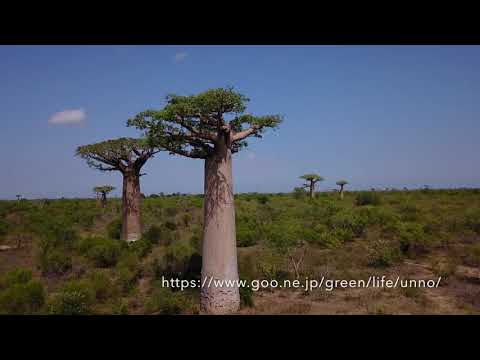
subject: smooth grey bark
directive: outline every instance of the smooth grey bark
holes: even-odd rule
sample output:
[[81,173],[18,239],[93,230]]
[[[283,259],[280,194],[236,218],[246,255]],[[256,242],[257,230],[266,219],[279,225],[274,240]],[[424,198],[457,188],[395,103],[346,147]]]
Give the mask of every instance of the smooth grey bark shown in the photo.
[[[214,154],[205,160],[204,197],[204,226],[202,256],[202,284],[206,284],[201,288],[201,311],[209,314],[228,314],[238,311],[240,304],[240,298],[238,284],[238,272],[236,238],[232,166],[232,156],[231,151],[224,140],[220,140],[217,144]],[[224,283],[219,286],[215,286],[215,281],[231,281],[230,286]]]
[[141,238],[142,229],[140,207],[141,203],[140,182],[140,175],[135,172],[124,172],[123,177],[122,204],[122,220],[123,218],[122,227],[122,232],[121,236],[122,240],[129,242],[136,241]]

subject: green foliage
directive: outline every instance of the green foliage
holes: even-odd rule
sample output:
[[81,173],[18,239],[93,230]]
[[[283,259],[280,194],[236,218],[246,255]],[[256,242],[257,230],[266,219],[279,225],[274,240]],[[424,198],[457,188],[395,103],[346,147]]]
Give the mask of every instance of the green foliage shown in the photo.
[[70,281],[65,284],[58,293],[54,296],[49,305],[48,313],[55,315],[88,315],[92,313],[92,306],[95,301],[95,292],[87,282],[83,281]]
[[295,199],[299,199],[304,198],[307,194],[307,193],[303,187],[295,187],[293,193],[293,195]]
[[378,267],[383,268],[391,266],[398,262],[401,258],[401,253],[398,244],[395,242],[388,241],[384,239],[376,239],[369,245],[368,250],[368,265],[374,267]]
[[106,272],[102,271],[94,271],[89,277],[89,284],[95,295],[95,299],[100,302],[104,302],[110,299],[119,295],[119,290],[117,286],[107,274]]
[[154,153],[159,152],[155,148],[151,146],[143,139],[123,138],[109,140],[89,145],[79,146],[76,150],[76,155],[86,160],[88,165],[93,168],[102,171],[117,170],[122,171],[125,167],[130,166],[134,163],[141,167]]
[[18,268],[5,273],[0,278],[0,314],[18,315],[23,314],[35,314],[39,312],[44,304],[45,296],[44,290],[42,284],[38,281],[32,279],[32,273],[30,269]]
[[0,291],[14,285],[19,284],[25,284],[29,282],[32,278],[32,271],[28,269],[21,268],[17,268],[10,271],[6,273],[0,277]]
[[117,240],[107,239],[100,237],[90,236],[92,237],[87,237],[82,240],[79,245],[78,250],[88,258],[94,262],[96,266],[101,267],[109,267],[115,265],[121,253],[121,243]]
[[146,306],[149,313],[153,313],[161,315],[174,315],[181,314],[188,309],[192,308],[191,301],[185,296],[183,292],[173,292],[170,288],[162,287],[161,284],[157,284]]
[[466,228],[477,233],[478,234],[480,234],[480,209],[470,209],[472,210],[468,210],[465,216],[465,224]]
[[[191,96],[168,95],[166,99],[167,104],[161,110],[147,110],[138,114],[127,122],[127,126],[134,126],[141,130],[146,130],[147,139],[152,144],[160,146],[173,153],[194,158],[207,158],[211,153],[210,144],[216,140],[219,133],[229,129],[234,132],[231,148],[233,154],[248,145],[244,139],[248,136],[262,137],[265,128],[277,128],[283,119],[278,115],[254,116],[250,114],[245,114],[246,104],[249,99],[230,88],[226,89],[216,88]],[[248,129],[252,132],[247,133],[237,139],[234,135]],[[226,117],[234,117],[228,122]]]
[[96,193],[102,193],[107,194],[116,189],[114,187],[110,185],[104,185],[102,186],[97,186],[93,188],[93,191]]
[[373,205],[379,205],[381,201],[380,197],[377,193],[373,192],[360,192],[356,197],[356,205],[358,206]]
[[107,225],[107,232],[108,238],[113,239],[121,239],[122,225],[123,222],[121,218],[119,218],[114,220]]
[[166,229],[170,230],[171,231],[175,231],[177,228],[177,226],[175,222],[170,221],[166,221],[165,224]]
[[59,249],[49,249],[51,250],[41,252],[39,258],[39,266],[41,270],[43,275],[53,274],[60,275],[64,274],[69,271],[72,267],[72,259],[70,255],[66,254],[63,250]]
[[310,174],[305,174],[301,176],[300,175],[300,179],[302,179],[313,182],[323,181],[324,179],[323,177],[317,174],[312,173]]
[[349,183],[345,180],[340,180],[336,182],[336,185],[340,186],[344,186],[348,184]]
[[254,303],[253,296],[254,293],[252,288],[250,287],[239,287],[240,299],[241,307],[254,307]]

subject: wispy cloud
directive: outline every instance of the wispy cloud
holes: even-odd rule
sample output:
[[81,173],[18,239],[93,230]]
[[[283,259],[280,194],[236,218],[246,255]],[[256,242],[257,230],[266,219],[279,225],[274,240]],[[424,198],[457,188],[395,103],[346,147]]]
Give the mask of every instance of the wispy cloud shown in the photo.
[[174,55],[173,59],[174,63],[179,63],[185,60],[188,55],[188,53],[186,52],[178,52]]
[[54,114],[49,118],[48,123],[54,125],[80,124],[84,124],[86,119],[86,112],[82,109],[68,109]]

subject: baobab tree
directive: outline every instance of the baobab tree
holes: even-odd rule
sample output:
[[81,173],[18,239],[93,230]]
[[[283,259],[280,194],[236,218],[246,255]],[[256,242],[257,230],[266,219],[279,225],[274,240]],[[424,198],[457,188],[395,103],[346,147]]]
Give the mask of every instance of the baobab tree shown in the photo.
[[340,198],[343,199],[344,197],[344,186],[348,184],[349,183],[345,180],[340,180],[335,183],[339,186],[340,186]]
[[[246,138],[251,137],[261,138],[267,128],[275,128],[281,123],[281,117],[277,115],[256,116],[245,113],[246,105],[249,99],[230,88],[218,88],[209,90],[196,95],[188,96],[169,95],[166,99],[166,104],[162,109],[144,111],[128,121],[128,126],[134,126],[144,131],[152,144],[163,148],[171,153],[191,158],[204,160],[204,222],[202,252],[202,284],[207,284],[201,288],[201,308],[203,312],[214,314],[228,314],[238,310],[240,302],[238,283],[238,273],[232,164],[232,155],[247,146]],[[224,281],[234,281],[230,285]]]
[[23,195],[18,194],[16,195],[17,201],[20,201],[22,196]]
[[122,173],[123,178],[122,201],[122,240],[129,242],[138,240],[141,236],[142,231],[140,210],[141,198],[140,185],[141,169],[148,159],[154,156],[160,149],[148,145],[144,139],[120,138],[113,140],[108,140],[103,142],[77,147],[76,155],[86,160],[88,165],[93,168],[102,171],[118,171]]
[[300,179],[305,179],[308,183],[304,185],[305,188],[309,188],[309,195],[311,199],[313,199],[314,195],[315,186],[317,182],[325,180],[323,179],[325,178],[317,174],[312,174],[307,174],[300,176]]
[[105,208],[107,204],[107,194],[114,190],[116,188],[114,187],[109,185],[106,185],[102,186],[97,186],[92,189],[96,193],[102,208]]

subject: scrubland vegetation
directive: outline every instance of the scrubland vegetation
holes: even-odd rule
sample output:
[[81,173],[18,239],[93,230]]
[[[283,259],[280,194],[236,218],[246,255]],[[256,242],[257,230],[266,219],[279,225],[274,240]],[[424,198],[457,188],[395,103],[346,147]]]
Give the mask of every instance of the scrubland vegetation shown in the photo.
[[[236,234],[238,250],[239,275],[242,280],[311,278],[364,279],[371,275],[401,276],[405,278],[430,278],[443,276],[438,289],[337,289],[331,292],[319,289],[306,292],[300,289],[264,289],[257,292],[244,288],[240,288],[241,306],[240,313],[249,314],[348,313],[373,314],[480,313],[480,189],[429,190],[376,192],[345,192],[343,200],[337,193],[317,193],[313,200],[303,188],[287,194],[239,194],[235,196]],[[151,195],[141,201],[144,233],[141,239],[130,244],[120,240],[122,225],[121,199],[111,198],[103,209],[95,199],[31,200],[0,201],[0,244],[5,250],[0,252],[0,314],[199,314],[199,289],[173,290],[160,285],[161,276],[188,279],[200,279],[203,209],[203,195],[166,196]]]

